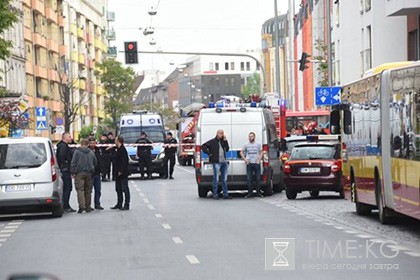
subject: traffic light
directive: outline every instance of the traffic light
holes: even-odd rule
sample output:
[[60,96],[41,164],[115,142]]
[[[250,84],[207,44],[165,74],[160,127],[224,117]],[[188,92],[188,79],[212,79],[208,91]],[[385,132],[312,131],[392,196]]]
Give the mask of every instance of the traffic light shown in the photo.
[[126,42],[124,43],[125,59],[125,64],[137,64],[138,62],[138,57],[137,42]]
[[300,60],[299,61],[299,69],[300,71],[304,71],[306,69],[310,67],[306,66],[306,63],[309,63],[310,61],[306,59],[312,56],[311,55],[305,52],[302,52],[302,55]]

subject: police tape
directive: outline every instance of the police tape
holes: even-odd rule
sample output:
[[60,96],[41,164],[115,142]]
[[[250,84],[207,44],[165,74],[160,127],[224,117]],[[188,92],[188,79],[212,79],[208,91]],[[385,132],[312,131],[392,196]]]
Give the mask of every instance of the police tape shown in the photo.
[[[156,146],[169,147],[190,146],[195,146],[195,144],[194,143],[190,143],[184,144],[186,143],[169,144],[157,143],[154,143],[150,144],[124,144],[124,146],[129,147],[148,146],[152,146],[152,147]],[[95,146],[100,148],[105,147],[114,147],[117,145],[115,144],[96,144]],[[69,144],[68,146],[72,148],[76,148],[82,146],[79,144]]]

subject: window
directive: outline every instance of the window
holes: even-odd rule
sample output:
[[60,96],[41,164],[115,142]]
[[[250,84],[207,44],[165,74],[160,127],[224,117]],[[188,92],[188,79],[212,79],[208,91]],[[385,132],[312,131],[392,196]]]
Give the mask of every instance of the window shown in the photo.
[[235,78],[231,78],[231,79],[230,83],[231,82],[230,86],[233,87],[235,86]]
[[240,65],[240,70],[243,71],[245,70],[245,68],[244,64],[245,66],[244,62],[241,62]]
[[225,70],[229,70],[229,63],[227,62],[225,62]]
[[231,70],[235,70],[235,63],[233,62],[231,62],[230,65]]
[[215,70],[218,71],[219,71],[219,63],[215,63]]
[[2,159],[0,162],[0,169],[13,169],[21,167],[34,168],[41,166],[47,160],[47,156],[46,151],[44,144],[40,143],[18,143],[14,144],[6,144],[0,145],[0,159]]
[[246,62],[246,71],[250,71],[251,70],[250,67],[250,62]]
[[257,61],[256,63],[256,69],[259,70],[260,70],[260,65]]

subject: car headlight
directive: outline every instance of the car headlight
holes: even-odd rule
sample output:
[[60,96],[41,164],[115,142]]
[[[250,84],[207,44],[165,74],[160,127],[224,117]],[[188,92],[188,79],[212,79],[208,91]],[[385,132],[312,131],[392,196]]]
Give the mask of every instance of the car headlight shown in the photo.
[[158,154],[157,159],[161,160],[165,157],[165,153],[163,152],[162,152]]

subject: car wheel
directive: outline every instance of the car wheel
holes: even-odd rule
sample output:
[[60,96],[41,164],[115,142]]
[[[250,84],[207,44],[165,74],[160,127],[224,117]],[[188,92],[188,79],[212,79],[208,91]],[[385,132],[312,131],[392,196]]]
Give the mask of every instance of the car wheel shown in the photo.
[[311,197],[316,198],[319,196],[319,191],[310,191],[309,193]]
[[58,218],[62,217],[64,210],[63,206],[62,205],[61,203],[59,206],[56,206],[52,208],[52,217],[54,218]]
[[296,199],[297,195],[297,192],[289,189],[286,186],[286,196],[289,200],[293,200]]
[[265,186],[263,190],[264,192],[264,196],[271,196],[273,193],[273,185],[272,176],[269,181],[266,186]]
[[344,190],[340,190],[342,191],[339,191],[339,197],[340,199],[344,199],[345,197],[345,195]]
[[206,188],[198,186],[198,194],[200,198],[204,198],[207,197],[208,191]]

